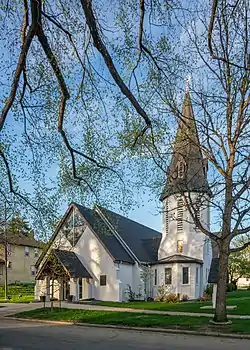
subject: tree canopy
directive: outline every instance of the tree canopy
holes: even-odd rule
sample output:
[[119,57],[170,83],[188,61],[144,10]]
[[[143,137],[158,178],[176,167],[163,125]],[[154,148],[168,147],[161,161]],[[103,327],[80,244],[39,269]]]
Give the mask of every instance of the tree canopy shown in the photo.
[[[250,171],[249,160],[249,106],[250,102],[249,85],[250,64],[249,43],[249,5],[247,0],[182,1],[131,1],[74,0],[66,4],[62,1],[18,0],[3,0],[0,5],[1,51],[2,68],[0,72],[1,90],[0,137],[0,189],[2,197],[7,201],[18,200],[22,205],[27,204],[37,210],[36,219],[47,217],[50,223],[54,220],[53,216],[63,199],[81,198],[85,203],[103,201],[111,208],[116,202],[125,208],[135,204],[136,192],[148,188],[158,197],[163,185],[177,123],[182,119],[181,104],[185,88],[184,80],[189,74],[192,78],[189,84],[200,142],[198,146],[209,166],[208,179],[213,196],[208,200],[212,211],[210,228],[206,226],[199,218],[191,197],[187,190],[183,195],[191,216],[199,230],[214,240],[220,259],[220,276],[216,320],[221,321],[226,319],[225,299],[228,259],[231,242],[239,235],[248,234],[250,209],[249,200]],[[250,244],[249,240],[233,250],[241,250]]]

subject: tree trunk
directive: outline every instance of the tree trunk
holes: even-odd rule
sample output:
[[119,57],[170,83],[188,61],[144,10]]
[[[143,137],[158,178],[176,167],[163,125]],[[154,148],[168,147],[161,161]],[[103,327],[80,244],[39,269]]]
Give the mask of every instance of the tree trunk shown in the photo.
[[221,249],[219,257],[219,280],[217,286],[216,307],[214,318],[215,323],[216,322],[227,322],[226,305],[226,298],[227,282],[228,260],[228,248],[223,248],[225,249]]

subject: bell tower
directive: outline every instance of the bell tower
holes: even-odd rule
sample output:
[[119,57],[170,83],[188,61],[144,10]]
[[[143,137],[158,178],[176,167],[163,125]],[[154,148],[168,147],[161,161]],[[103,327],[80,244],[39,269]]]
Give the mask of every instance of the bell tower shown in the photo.
[[207,180],[207,165],[201,154],[199,140],[190,96],[189,89],[187,89],[185,95],[181,113],[179,117],[179,124],[172,150],[172,157],[167,174],[167,180],[160,199],[162,202],[162,238],[158,252],[158,259],[160,260],[177,254],[201,260],[205,263],[206,255],[208,251],[206,245],[211,245],[210,240],[196,226],[185,204],[185,199],[189,198],[191,203],[196,209],[197,217],[199,217],[202,224],[207,228],[209,227],[209,205],[210,191]]

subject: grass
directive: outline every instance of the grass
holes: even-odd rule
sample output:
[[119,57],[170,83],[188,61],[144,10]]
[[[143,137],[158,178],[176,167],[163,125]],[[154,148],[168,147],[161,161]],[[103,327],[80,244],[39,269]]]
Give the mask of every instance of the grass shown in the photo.
[[[9,285],[8,288],[8,296],[12,297],[11,298],[10,300],[5,300],[5,290],[4,286],[0,286],[0,303],[26,303],[31,301],[34,300],[34,284],[15,284],[13,285]],[[21,296],[20,298],[18,297]]]
[[75,309],[64,309],[54,308],[53,313],[50,308],[39,308],[39,309],[27,311],[14,315],[15,317],[31,319],[35,319],[59,321],[71,321],[75,323],[82,323],[118,325],[156,328],[157,327],[177,329],[193,330],[203,332],[211,331],[225,333],[233,333],[250,334],[250,320],[243,320],[235,319],[231,325],[221,326],[220,327],[209,324],[209,319],[205,317],[168,316],[159,314],[149,314],[115,311],[95,311]]
[[[212,302],[191,302],[191,301],[175,303],[157,302],[140,302],[126,302],[122,303],[116,302],[98,302],[95,304],[102,306],[137,309],[146,310],[169,311],[184,312],[205,313],[209,313],[213,314],[215,312],[211,309],[201,309],[202,306],[212,305]],[[232,314],[245,315],[250,315],[250,291],[242,290],[237,291],[228,293],[227,298],[227,305],[237,305],[237,308],[233,310],[228,310],[228,313]]]

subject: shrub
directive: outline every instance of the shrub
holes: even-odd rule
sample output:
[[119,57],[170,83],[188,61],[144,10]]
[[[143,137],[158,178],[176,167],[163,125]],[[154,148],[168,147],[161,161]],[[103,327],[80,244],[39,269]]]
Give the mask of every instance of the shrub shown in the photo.
[[165,301],[166,297],[168,293],[168,288],[163,284],[159,286],[158,285],[157,292],[157,297],[155,298],[156,300],[154,301],[161,301],[161,302]]
[[204,291],[205,294],[208,295],[212,296],[213,292],[213,285],[212,284],[208,284],[206,287],[206,289]]
[[233,283],[228,283],[227,286],[227,292],[231,292],[235,290],[235,287]]
[[148,297],[147,300],[147,302],[151,302],[155,301],[155,299],[151,297]]
[[211,301],[212,300],[212,296],[208,294],[204,293],[203,297],[198,298],[197,300],[201,302]]
[[132,289],[131,285],[126,285],[128,286],[127,290],[129,301],[134,301],[136,297],[135,291],[134,293],[132,290]]
[[178,301],[177,295],[173,293],[171,293],[165,296],[165,300],[163,300],[169,303],[177,303]]
[[248,285],[247,290],[250,290],[250,286],[249,287]]
[[182,298],[183,303],[184,302],[189,300],[189,299],[188,295],[184,294]]

